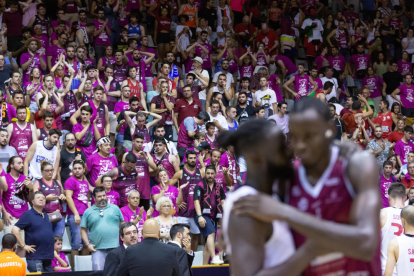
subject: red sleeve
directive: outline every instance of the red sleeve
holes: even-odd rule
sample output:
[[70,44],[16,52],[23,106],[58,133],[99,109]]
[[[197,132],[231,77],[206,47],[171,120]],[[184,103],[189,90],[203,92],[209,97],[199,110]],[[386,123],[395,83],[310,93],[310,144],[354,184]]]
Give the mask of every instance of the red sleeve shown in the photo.
[[377,117],[378,118],[374,118],[373,121],[373,123],[376,124],[381,125],[382,120],[381,119]]
[[395,139],[395,134],[396,133],[392,132],[388,135],[387,140],[391,142],[396,142]]
[[168,80],[172,82],[172,90],[175,90],[173,89],[177,90],[176,83],[174,81],[170,80]]
[[39,120],[39,116],[38,113],[39,115],[39,110],[35,112],[37,113],[34,114],[34,118],[35,120]]
[[57,118],[59,114],[56,114],[55,110],[52,111],[52,112],[54,116],[54,118]]
[[159,77],[155,78],[154,78],[152,82],[153,87],[156,87],[158,78]]

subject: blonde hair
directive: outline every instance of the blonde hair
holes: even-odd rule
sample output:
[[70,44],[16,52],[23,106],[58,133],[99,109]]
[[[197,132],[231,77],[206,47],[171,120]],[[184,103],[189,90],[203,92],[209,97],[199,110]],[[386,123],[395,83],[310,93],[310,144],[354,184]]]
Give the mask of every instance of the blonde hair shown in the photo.
[[173,204],[170,198],[163,196],[164,197],[160,197],[157,201],[156,205],[156,209],[159,213],[161,209],[161,205],[165,202],[166,202],[166,201],[170,203],[171,207],[172,208],[173,208]]

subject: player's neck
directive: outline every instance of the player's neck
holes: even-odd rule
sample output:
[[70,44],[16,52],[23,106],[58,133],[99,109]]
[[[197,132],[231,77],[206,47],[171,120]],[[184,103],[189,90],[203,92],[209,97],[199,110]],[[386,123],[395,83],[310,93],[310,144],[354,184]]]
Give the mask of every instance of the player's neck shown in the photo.
[[192,167],[191,167],[186,163],[184,166],[184,167],[187,171],[192,173],[193,172],[196,170],[196,166]]
[[330,163],[331,155],[331,149],[329,148],[326,150],[321,150],[321,152],[329,152],[329,154],[326,154],[322,155],[318,162],[311,164],[303,164],[306,170],[306,173],[308,180],[311,184],[311,185],[315,185],[319,179],[323,174],[328,167]]
[[[246,180],[245,184],[251,186],[260,192],[262,192],[268,194],[272,194],[272,189],[275,179],[269,177],[270,174],[265,172],[261,169],[257,170],[253,170],[251,173],[247,174]],[[253,173],[254,171],[258,171],[255,173]],[[249,184],[251,183],[254,184],[254,185]]]
[[397,199],[391,198],[389,199],[390,203],[390,207],[398,208],[402,208],[401,209],[405,207],[405,203],[403,199]]
[[17,171],[13,169],[10,171],[10,175],[15,179],[18,179],[20,177],[20,173]]
[[135,207],[129,203],[128,206],[132,211],[136,211],[137,207],[135,205]]

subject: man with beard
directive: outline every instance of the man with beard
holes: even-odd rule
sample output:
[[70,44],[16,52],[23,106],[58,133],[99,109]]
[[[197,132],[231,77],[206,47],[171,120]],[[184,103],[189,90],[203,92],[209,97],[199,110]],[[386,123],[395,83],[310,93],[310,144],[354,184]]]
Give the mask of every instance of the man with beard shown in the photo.
[[119,232],[120,238],[122,241],[122,245],[113,250],[109,252],[105,260],[105,263],[103,271],[103,275],[108,276],[115,275],[117,269],[122,260],[125,253],[126,248],[137,243],[138,241],[138,230],[136,224],[129,221],[124,223],[120,227]]
[[[132,139],[135,134],[142,134],[144,138],[144,145],[152,141],[149,134],[149,129],[156,124],[163,118],[158,114],[146,111],[139,111],[136,113],[129,111],[125,111],[125,120],[128,125],[125,130],[124,135],[124,147],[131,151],[132,147]],[[147,116],[152,116],[153,120],[149,123],[145,123]],[[135,116],[136,120],[136,123],[132,120],[130,116]]]
[[198,38],[199,40],[197,45],[199,45],[195,47],[196,52],[196,56],[200,56],[205,52],[207,52],[203,59],[202,69],[204,69],[208,72],[210,77],[211,77],[212,73],[212,63],[211,59],[212,47],[211,45],[207,43],[207,40],[209,35],[207,31],[201,31],[201,35]]
[[93,21],[94,25],[95,25],[96,29],[93,34],[94,36],[95,52],[95,56],[96,60],[99,60],[103,55],[104,57],[104,52],[105,46],[110,45],[110,38],[112,33],[111,26],[107,18],[106,20],[104,19],[105,15],[103,9],[98,9],[97,14],[99,15],[98,16],[97,20]]
[[105,259],[108,253],[119,246],[119,228],[124,220],[121,211],[116,205],[108,203],[108,201],[104,187],[96,187],[93,191],[93,197],[96,203],[85,211],[81,223],[81,234],[82,240],[92,254],[92,270],[95,271],[104,269]]
[[[188,86],[191,88],[192,94],[191,96],[195,99],[199,99],[199,94],[200,92],[208,87],[208,81],[203,80],[205,79],[200,78],[200,76],[193,73],[188,73],[186,77],[186,86]],[[184,86],[185,88],[184,84],[181,88],[177,88],[177,99],[181,99],[185,97],[184,92]],[[203,85],[198,85],[195,83],[196,81],[201,83]]]
[[376,157],[378,165],[380,169],[380,173],[382,173],[382,166],[387,159],[389,155],[391,144],[390,142],[386,141],[382,138],[383,136],[382,126],[376,125],[374,131],[374,139],[370,140],[370,141],[367,145],[366,150],[367,150],[372,153]]
[[[248,77],[243,77],[241,80],[241,89],[240,91],[235,93],[236,96],[235,96],[237,100],[239,97],[239,93],[241,92],[245,92],[247,97],[247,105],[255,106],[254,92],[251,92],[250,89],[250,78]],[[232,106],[236,106],[237,103],[238,105],[238,102],[234,101]],[[258,82],[260,83],[260,79]]]
[[[197,90],[202,88],[199,86],[192,86],[188,84],[182,88],[177,89],[182,91],[182,98],[177,101],[174,108],[174,116],[173,120],[177,133],[179,132],[179,126],[185,118],[190,117],[194,117],[198,115],[203,110],[199,99],[193,96],[194,90],[192,89],[196,88]],[[194,75],[190,73],[187,76],[187,82],[189,79],[193,79]]]
[[205,166],[209,166],[210,165],[214,166],[216,170],[215,181],[216,183],[222,187],[223,187],[224,192],[227,193],[227,190],[233,190],[233,181],[228,172],[228,168],[220,166],[219,163],[221,155],[221,151],[218,149],[213,149],[211,152],[211,156],[209,160],[204,161]]
[[[2,191],[2,204],[4,227],[4,234],[11,233],[12,229],[25,211],[29,210],[28,199],[28,190],[32,189],[32,182],[23,173],[23,169],[24,167],[22,158],[16,155],[11,157],[8,162],[7,169],[7,175],[4,169],[0,178],[0,182]],[[23,247],[17,247],[16,253],[21,257],[25,257],[26,253]],[[24,235],[24,231],[21,231],[20,235]],[[22,196],[26,193],[26,197]]]
[[[113,182],[113,190],[119,193],[120,197],[120,203],[119,207],[125,207],[128,203],[127,199],[128,197],[128,193],[133,190],[138,190],[138,184],[139,180],[138,175],[138,171],[136,168],[137,158],[133,153],[129,153],[124,157],[124,162],[120,165],[108,171],[104,175],[112,178]],[[102,178],[98,178],[94,184],[97,186],[102,186]],[[141,202],[141,207],[144,203],[146,202]],[[149,207],[149,198],[148,200],[148,209]]]
[[60,129],[51,129],[48,134],[47,140],[43,140],[37,141],[32,144],[27,152],[26,157],[24,161],[24,174],[34,180],[42,179],[41,167],[41,163],[44,159],[48,163],[52,164],[54,170],[53,175],[53,179],[56,179],[58,169],[58,165],[60,161],[60,150],[58,150],[58,145],[60,136],[62,135]]
[[120,85],[127,79],[127,67],[128,61],[125,57],[124,52],[121,50],[115,50],[114,55],[115,56],[114,73],[113,71],[114,82]]
[[335,140],[337,140],[341,141],[342,139],[346,140],[347,139],[346,128],[345,130],[345,125],[342,119],[336,117],[336,109],[335,105],[331,104],[329,104],[330,114],[331,112],[331,118],[334,123],[336,127],[336,135]]
[[61,54],[65,55],[66,57],[66,49],[65,49],[68,38],[68,35],[65,33],[61,33],[59,36],[57,44],[53,45],[48,48],[47,57],[47,65],[49,70],[51,70],[55,64],[59,61]]
[[42,46],[40,41],[34,38],[29,38],[31,39],[26,40],[25,46],[27,46],[27,53],[22,54],[20,58],[20,63],[23,73],[23,86],[25,87],[29,81],[31,72],[35,67],[42,71],[46,70],[47,64],[46,66],[45,49],[41,50],[41,53],[36,53]]
[[[293,94],[294,98],[295,101],[300,100],[302,96],[307,96],[312,93],[316,91],[317,87],[317,84],[308,76],[310,75],[305,74],[305,67],[302,63],[297,66],[298,70],[298,74],[291,77],[288,81],[283,84],[283,87],[289,92]],[[294,89],[293,91],[289,85],[294,84]],[[310,92],[308,89],[311,84],[313,88]]]
[[[164,138],[165,134],[165,130],[163,125],[159,124],[156,124],[153,128],[153,139],[155,140],[159,138],[164,139],[167,145],[167,149],[169,153],[177,158],[179,158],[176,146],[175,146],[174,142],[168,141],[168,140]],[[155,149],[153,146],[153,142],[150,142],[146,144],[145,145],[144,151],[151,154],[155,154]]]
[[[293,261],[297,270],[294,274],[300,274],[304,265],[311,264],[306,269],[304,275],[315,275],[359,272],[368,275],[381,275],[378,240],[380,201],[378,190],[378,169],[374,157],[368,152],[357,152],[344,159],[340,158],[340,148],[331,144],[334,138],[334,125],[329,122],[330,114],[326,105],[317,100],[309,99],[295,105],[290,121],[290,133],[293,150],[298,158],[293,165],[294,174],[292,180],[287,188],[288,204],[278,201],[270,195],[249,195],[240,199],[234,203],[232,210],[237,215],[248,216],[267,223],[277,220],[286,222],[292,230],[297,250],[291,259],[285,261],[283,265],[288,264],[301,253],[307,254],[324,255],[326,262],[311,261],[314,256]],[[281,158],[272,150],[270,160],[263,161],[272,167],[271,173],[263,171],[259,162],[253,164],[260,169],[263,176],[252,180],[259,183],[268,183],[265,190],[270,194],[272,190],[276,168],[290,168],[290,157]],[[277,273],[280,265],[266,270],[266,275],[286,275],[289,273]],[[238,260],[245,263],[251,256],[243,256]],[[306,246],[313,240],[316,244],[306,250]],[[258,152],[254,155],[260,160],[262,153]],[[272,255],[276,248],[285,247],[272,247]],[[264,177],[270,181],[260,181]],[[343,254],[334,253],[326,255],[330,252],[339,252]],[[254,160],[254,158],[246,158],[246,160]],[[280,185],[279,190],[285,187]]]
[[[128,60],[128,66],[135,66],[137,69],[136,76],[136,80],[141,82],[143,86],[144,91],[148,91],[147,89],[145,77],[146,77],[145,73],[146,67],[149,64],[154,60],[155,56],[155,54],[147,52],[141,52],[140,50],[136,49],[132,51],[132,56],[128,57],[128,54],[126,57]],[[145,60],[141,57],[144,55],[148,57]]]
[[[154,62],[158,57],[157,51],[152,48],[148,47],[148,43],[149,41],[147,36],[143,36],[140,38],[141,46],[139,49],[142,52],[150,53],[154,55],[154,58],[147,64],[145,61],[151,57],[143,54],[142,59],[146,64],[145,71],[145,78],[147,89],[146,91],[153,91],[154,89],[152,85],[152,80],[154,77],[154,75],[151,70]],[[168,52],[167,54],[167,61],[168,59]]]
[[76,21],[72,22],[71,33],[72,33],[71,37],[71,41],[75,40],[74,39],[74,35],[77,31],[78,30],[87,26],[87,15],[85,10],[79,10],[78,15],[79,15],[78,18],[79,18],[78,21]]
[[223,95],[222,100],[224,106],[228,106],[230,105],[230,101],[232,100],[234,96],[234,92],[233,88],[229,86],[228,88],[227,84],[226,75],[221,73],[216,80],[217,82],[217,86],[215,82],[212,83],[212,85],[207,94],[206,103],[206,110],[211,105],[210,101],[212,100],[213,93],[217,92]]
[[167,61],[169,63],[170,67],[170,71],[168,75],[168,78],[174,81],[176,85],[177,89],[177,93],[179,88],[184,86],[184,84],[183,80],[184,76],[181,66],[174,64],[175,60],[175,58],[174,53],[170,51],[165,53],[165,61]]
[[36,143],[37,139],[35,128],[33,125],[26,122],[27,115],[27,111],[26,107],[20,106],[17,109],[17,122],[12,123],[7,126],[7,131],[9,135],[9,140],[10,146],[14,147],[17,151],[18,155],[24,160],[26,157],[28,149],[31,145]]
[[[196,168],[197,152],[190,150],[185,153],[186,163],[184,164],[183,169],[175,173],[174,177],[171,179],[169,184],[175,186],[178,181],[179,194],[176,201],[176,204],[179,209],[178,212],[178,222],[181,223],[190,225],[190,231],[193,236],[191,243],[191,247],[193,251],[197,251],[199,235],[200,231],[194,220],[195,215],[194,202],[193,195],[194,197],[194,189],[197,184],[203,179],[205,174],[204,169],[200,169]],[[201,165],[204,167],[204,164]]]
[[82,160],[85,164],[85,170],[86,168],[86,157],[82,150],[78,148],[75,148],[76,143],[76,139],[74,133],[68,133],[65,137],[65,148],[61,151],[61,155],[59,163],[58,175],[58,179],[62,184],[65,189],[65,184],[66,180],[72,176],[73,162],[76,160]]
[[[179,246],[179,248],[184,249],[186,250],[187,256],[188,270],[189,274],[184,273],[183,275],[192,275],[191,267],[194,259],[194,253],[191,249],[191,245],[190,226],[185,224],[179,224],[179,223],[173,225],[170,230],[170,233],[171,241],[167,243],[172,246]],[[180,262],[180,265],[185,265],[184,263]],[[184,270],[183,268],[182,271]]]
[[8,145],[9,135],[6,129],[4,129],[0,128],[0,162],[4,168],[2,169],[7,168],[7,167],[9,160],[12,156],[16,156],[18,155],[16,149],[13,147]]
[[[221,66],[222,70],[218,72],[215,73],[212,82],[212,87],[216,86],[218,84],[218,80],[221,74],[223,74],[226,76],[225,83],[225,88],[228,89],[231,87],[234,82],[233,76],[229,71],[229,61],[225,59],[221,62]],[[208,100],[208,97],[207,98]]]
[[218,264],[223,263],[218,256],[215,255],[215,242],[216,226],[218,219],[222,219],[224,201],[226,197],[222,186],[215,182],[216,169],[215,166],[208,166],[205,170],[205,177],[194,187],[194,198],[195,216],[194,220],[204,238],[206,243],[203,250],[203,265],[208,265],[209,258],[211,258],[211,264]]
[[[67,212],[67,220],[71,236],[71,253],[72,263],[74,263],[74,256],[79,254],[84,255],[88,255],[89,251],[81,239],[81,229],[80,224],[84,213],[88,206],[89,184],[85,177],[86,173],[85,164],[83,160],[77,159],[70,163],[72,167],[70,173],[74,175],[69,178],[69,172],[64,176],[66,177],[64,189],[65,189],[67,205],[68,205]],[[68,141],[69,136],[74,134],[67,134],[67,144],[72,142]]]
[[36,135],[38,139],[43,141],[43,140],[47,139],[49,131],[51,130],[54,122],[54,114],[51,112],[48,111],[44,113],[43,116],[44,127],[36,130]]

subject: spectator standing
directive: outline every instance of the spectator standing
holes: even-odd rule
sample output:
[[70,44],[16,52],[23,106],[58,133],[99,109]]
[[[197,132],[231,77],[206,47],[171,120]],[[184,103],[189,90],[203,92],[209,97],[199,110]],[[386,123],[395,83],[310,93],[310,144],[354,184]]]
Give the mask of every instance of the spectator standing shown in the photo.
[[289,119],[290,119],[289,115],[285,114],[287,113],[287,104],[285,101],[281,101],[277,103],[277,114],[268,117],[268,121],[272,119],[276,121],[276,125],[280,128],[285,135],[287,135],[289,132]]
[[18,155],[16,149],[13,147],[8,145],[9,135],[6,129],[0,128],[0,163],[2,164],[3,168],[3,172],[5,175],[4,168],[7,168],[10,158]]
[[[144,145],[151,142],[151,139],[149,134],[149,130],[153,126],[157,124],[162,118],[162,116],[151,112],[145,111],[139,111],[136,113],[132,113],[136,118],[136,125],[132,120],[129,115],[131,111],[125,111],[125,118],[128,125],[125,130],[124,135],[124,147],[129,150],[132,150],[132,143],[133,137],[137,134],[141,134],[144,138]],[[154,118],[151,122],[145,123],[148,115]]]
[[108,254],[105,260],[105,264],[103,274],[105,276],[111,276],[115,275],[116,271],[122,260],[124,256],[126,249],[130,246],[135,245],[138,241],[138,230],[136,225],[132,222],[125,222],[120,226],[119,233],[122,244],[118,247],[110,252]]
[[382,165],[382,170],[383,172],[380,177],[380,187],[382,203],[382,208],[385,208],[390,207],[389,198],[390,200],[389,193],[389,188],[391,184],[397,182],[397,181],[394,175],[392,175],[392,170],[393,166],[392,162],[388,160],[389,161],[385,161]]
[[[52,261],[54,258],[54,237],[51,223],[50,223],[48,214],[43,210],[46,203],[46,196],[40,191],[38,191],[32,194],[32,208],[24,213],[22,215],[19,220],[12,229],[12,233],[16,236],[19,247],[24,249],[27,253],[26,257],[27,263],[27,269],[31,272],[37,272],[40,267],[41,272],[53,272]],[[19,230],[24,230],[24,240],[22,237]]]
[[391,62],[389,69],[389,71],[383,74],[383,79],[386,84],[387,84],[386,91],[386,99],[389,103],[390,108],[394,102],[397,102],[393,99],[391,95],[393,91],[395,91],[403,82],[403,78],[401,73],[397,70],[398,68],[398,64],[395,60]]
[[395,153],[397,156],[397,161],[400,167],[403,165],[407,163],[407,158],[408,154],[410,151],[414,151],[414,143],[411,142],[411,136],[413,133],[413,128],[405,125],[404,130],[404,135],[402,139],[396,142],[395,149]]
[[236,119],[240,124],[248,120],[249,119],[254,118],[254,107],[250,104],[248,104],[248,96],[246,92],[242,91],[238,93],[238,103],[236,107],[237,112],[237,116]]
[[22,85],[26,87],[30,79],[30,75],[33,69],[36,68],[43,71],[46,70],[47,67],[45,55],[45,50],[47,49],[42,49],[39,54],[37,51],[41,49],[42,45],[40,41],[34,38],[26,39],[25,46],[27,49],[27,53],[22,54],[20,58],[20,65],[23,71],[23,81]]
[[[81,233],[82,239],[88,249],[92,254],[92,268],[94,271],[99,270],[103,271],[106,257],[110,251],[119,246],[119,228],[124,220],[120,209],[115,205],[108,203],[105,190],[103,187],[96,187],[93,191],[93,195],[95,202],[95,204],[86,210],[83,215],[81,222]],[[88,232],[89,230],[89,238],[88,236]]]
[[364,53],[364,47],[362,44],[358,44],[357,47],[357,53],[351,56],[350,63],[351,64],[353,69],[352,69],[354,81],[357,88],[357,89],[361,89],[362,87],[362,81],[366,74],[367,68],[369,67],[371,59],[370,55]]
[[[191,245],[190,226],[185,224],[176,224],[171,227],[170,232],[171,242],[167,243],[172,246],[177,246],[182,249],[185,249],[187,256],[189,272],[189,275],[192,275],[191,267],[194,259],[194,253],[191,249]],[[180,262],[180,266],[184,263]],[[183,275],[187,275],[184,271]],[[183,267],[182,270],[183,272]]]
[[[9,66],[5,67],[5,55],[1,54],[0,57],[0,85],[1,93],[0,97],[4,97],[5,93],[6,95],[5,88],[5,81],[9,79],[10,78],[10,74],[14,71]],[[3,100],[0,101],[1,102],[3,102]],[[11,118],[10,119],[11,121]]]
[[70,178],[74,174],[72,173],[73,167],[73,162],[76,160],[82,160],[86,164],[86,157],[84,153],[81,149],[75,148],[76,142],[75,134],[69,133],[65,135],[65,148],[61,151],[61,155],[59,163],[58,175],[59,179],[65,189],[65,184],[66,180]]
[[17,246],[16,248],[17,239],[13,234],[9,233],[4,235],[1,242],[2,250],[0,254],[0,272],[2,275],[19,276],[26,276],[26,263],[15,253]]
[[394,44],[395,29],[393,25],[390,24],[390,15],[385,15],[383,18],[383,22],[380,27],[379,30],[381,37],[382,42],[385,44],[388,50],[388,55],[391,59],[394,58],[395,49]]
[[85,165],[84,161],[78,159],[73,161],[73,176],[72,176],[66,180],[65,189],[66,200],[68,205],[67,212],[67,220],[71,236],[71,253],[72,263],[74,263],[74,256],[79,254],[83,255],[87,255],[89,252],[82,240],[81,235],[81,229],[80,224],[84,213],[88,206],[88,195],[90,190],[92,190],[88,182],[85,178]]
[[19,50],[18,45],[22,38],[22,22],[23,12],[19,5],[18,1],[15,0],[10,3],[9,10],[3,13],[2,18],[2,29],[7,30],[7,49],[12,52]]
[[375,138],[370,141],[367,145],[366,149],[375,155],[378,165],[380,169],[380,175],[382,172],[383,164],[387,159],[389,155],[391,144],[390,142],[386,141],[382,138],[383,134],[382,127],[378,125],[377,125],[374,130],[374,134]]
[[[406,74],[408,75],[405,75],[405,83],[399,86],[398,87],[397,89],[392,92],[391,96],[394,100],[399,102],[401,107],[401,114],[407,117],[414,117],[414,87],[412,84],[412,77],[410,74]],[[400,99],[396,96],[400,94]]]
[[[93,111],[92,107],[86,105],[81,107],[80,110],[81,123],[75,124],[73,127],[73,133],[76,139],[76,148],[84,153],[85,157],[88,158],[92,156],[94,152],[97,147],[97,143],[101,138],[99,131],[96,124],[98,117],[91,123],[90,119],[92,115]],[[85,138],[88,136],[88,139]]]
[[345,130],[345,125],[342,119],[337,117],[336,106],[333,104],[329,104],[330,111],[331,115],[331,117],[335,125],[336,129],[336,135],[335,139],[340,141],[343,139],[347,139],[346,128]]
[[276,99],[276,95],[274,91],[268,88],[268,82],[266,77],[262,76],[261,78],[260,76],[260,86],[261,88],[255,92],[255,103],[256,107],[264,107],[266,115],[266,118],[273,115],[277,109],[277,105],[278,99]]
[[261,29],[258,33],[257,37],[256,38],[256,42],[260,42],[264,43],[265,48],[264,49],[267,54],[268,52],[271,57],[272,57],[277,54],[276,53],[276,49],[279,44],[278,36],[276,34],[274,30],[270,29],[267,23],[262,23],[261,25]]
[[96,28],[96,31],[94,31],[95,42],[95,57],[97,61],[102,57],[104,56],[105,46],[110,45],[110,38],[112,33],[111,29],[111,25],[108,23],[108,19],[104,20],[105,14],[103,9],[99,9],[97,12],[98,15],[98,19],[93,22]]
[[[247,51],[247,50],[246,46],[250,46],[252,50],[253,48],[254,50],[254,40],[258,34],[256,29],[253,24],[250,23],[250,17],[247,15],[243,16],[242,17],[242,22],[238,23],[235,28],[235,34],[238,39],[238,51],[240,56],[244,55]],[[237,2],[241,2],[245,0],[240,0]],[[234,8],[233,11],[234,13]]]
[[[196,117],[203,110],[201,105],[202,105],[199,99],[194,97],[193,88],[200,88],[200,86],[192,86],[188,84],[182,88],[182,93],[183,97],[176,102],[174,109],[174,116],[175,125],[177,133],[179,133],[179,127],[184,119],[188,117]],[[189,79],[193,79],[193,73],[191,77],[187,76],[187,80]]]

